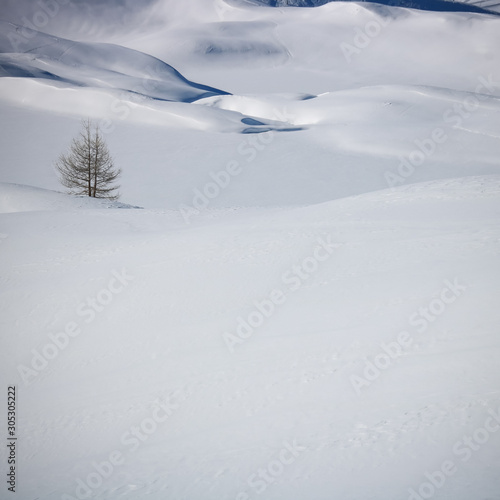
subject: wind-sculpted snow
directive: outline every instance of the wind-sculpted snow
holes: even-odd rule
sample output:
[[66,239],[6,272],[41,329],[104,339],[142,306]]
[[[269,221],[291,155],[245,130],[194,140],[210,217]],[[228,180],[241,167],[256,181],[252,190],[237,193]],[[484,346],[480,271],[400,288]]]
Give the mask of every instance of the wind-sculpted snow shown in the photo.
[[23,27],[0,21],[0,52],[4,53],[0,61],[0,76],[46,78],[61,81],[71,82],[77,85],[100,88],[113,88],[137,93],[154,99],[183,102],[192,102],[205,97],[227,93],[214,88],[189,81],[171,66],[156,58],[128,48],[110,44],[77,42],[37,32],[35,36],[27,37],[23,35]]

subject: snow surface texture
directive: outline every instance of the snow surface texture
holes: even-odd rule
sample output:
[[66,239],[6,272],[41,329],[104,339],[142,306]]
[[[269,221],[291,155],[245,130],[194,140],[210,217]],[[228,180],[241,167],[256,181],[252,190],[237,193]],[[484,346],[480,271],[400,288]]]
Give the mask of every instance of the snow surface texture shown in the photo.
[[[16,496],[2,483],[0,497],[27,500],[113,499],[266,500],[500,500],[500,351],[498,293],[500,229],[500,22],[495,15],[427,12],[379,5],[332,2],[316,8],[274,8],[240,0],[160,0],[153,2],[105,1],[39,3],[7,0],[0,16],[0,147],[0,294],[2,387],[17,385]],[[122,203],[68,196],[62,192],[52,163],[78,132],[82,116],[99,122],[117,166],[123,168]],[[0,459],[5,474],[9,449],[2,445]],[[8,415],[4,396],[0,413]]]

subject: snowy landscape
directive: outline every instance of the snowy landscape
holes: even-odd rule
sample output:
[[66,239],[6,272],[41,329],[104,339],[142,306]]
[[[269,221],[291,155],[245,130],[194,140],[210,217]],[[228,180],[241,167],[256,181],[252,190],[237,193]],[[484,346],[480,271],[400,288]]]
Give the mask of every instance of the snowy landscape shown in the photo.
[[[304,0],[39,0],[0,0],[0,271],[2,470],[1,500],[142,500],[500,500],[500,95],[500,3],[493,0],[458,2],[406,0],[369,3]],[[55,164],[81,130],[83,119],[97,125],[121,174],[119,201],[67,194]]]

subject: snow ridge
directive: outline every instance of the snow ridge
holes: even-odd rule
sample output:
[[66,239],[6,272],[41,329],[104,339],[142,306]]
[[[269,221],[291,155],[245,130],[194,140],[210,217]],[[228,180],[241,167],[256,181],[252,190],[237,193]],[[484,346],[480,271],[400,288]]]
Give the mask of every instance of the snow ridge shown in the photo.
[[0,76],[9,77],[39,78],[66,82],[84,87],[111,88],[137,93],[152,99],[190,103],[202,98],[217,95],[225,95],[227,92],[189,81],[170,65],[156,58],[132,49],[105,43],[84,43],[56,37],[40,32],[30,33],[30,37],[23,36],[23,26],[0,21]]

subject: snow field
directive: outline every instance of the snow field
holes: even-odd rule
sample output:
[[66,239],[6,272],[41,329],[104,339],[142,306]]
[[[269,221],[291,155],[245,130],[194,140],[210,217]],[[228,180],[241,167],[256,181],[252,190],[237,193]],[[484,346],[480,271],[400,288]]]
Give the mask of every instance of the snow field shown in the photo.
[[[495,330],[491,274],[496,268],[498,178],[477,178],[410,186],[299,209],[228,213],[187,227],[181,217],[145,210],[39,211],[4,214],[2,231],[7,234],[3,275],[10,284],[11,307],[3,312],[7,328],[24,332],[18,359],[3,359],[10,373],[19,373],[19,363],[30,368],[33,348],[39,352],[73,320],[82,326],[82,333],[74,338],[23,392],[24,403],[33,409],[34,418],[23,419],[26,447],[21,457],[30,473],[24,480],[27,498],[45,484],[44,498],[80,497],[88,487],[97,498],[144,495],[201,498],[253,498],[264,494],[273,498],[338,495],[364,496],[368,487],[376,497],[401,498],[420,487],[445,459],[453,460],[458,469],[437,492],[466,498],[471,490],[485,497],[496,482],[482,463],[494,463],[497,435],[491,432],[487,442],[466,461],[465,445],[454,445],[465,435],[472,436],[498,406]],[[223,336],[258,308],[269,314],[231,354]],[[377,357],[404,329],[415,341],[384,370]],[[135,279],[109,302],[114,269],[123,269]],[[372,364],[381,372],[358,392],[351,380]],[[291,288],[285,302],[270,312],[268,291],[286,286]],[[290,465],[278,460],[285,442],[305,448]],[[24,234],[29,234],[33,247],[14,256],[26,269],[10,264]],[[319,239],[330,236],[332,255],[319,251]],[[168,403],[174,405],[167,421],[158,408]],[[43,472],[58,469],[59,473],[47,484]],[[432,448],[439,454],[436,467],[428,459]],[[16,318],[32,318],[33,323],[16,325]],[[90,322],[88,313],[106,307]]]
[[[490,16],[427,12],[370,4],[332,3],[313,9],[260,7],[241,1],[106,2],[94,5],[48,0],[34,4],[5,2],[18,27],[1,23],[0,296],[2,380],[18,388],[18,496],[24,500],[140,499],[241,500],[257,499],[372,500],[490,500],[498,498],[500,456],[497,281],[500,232],[499,122],[498,19]],[[82,116],[98,121],[117,164],[123,169],[123,204],[63,195],[52,164],[77,133]],[[0,459],[5,464],[9,449],[3,447]]]

